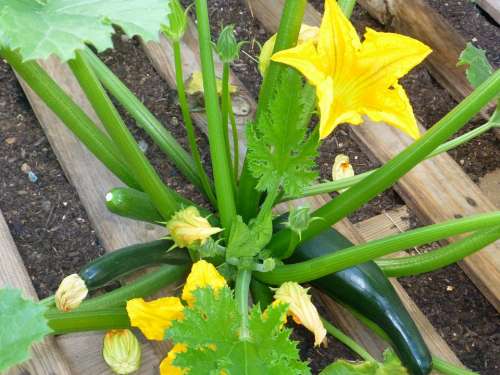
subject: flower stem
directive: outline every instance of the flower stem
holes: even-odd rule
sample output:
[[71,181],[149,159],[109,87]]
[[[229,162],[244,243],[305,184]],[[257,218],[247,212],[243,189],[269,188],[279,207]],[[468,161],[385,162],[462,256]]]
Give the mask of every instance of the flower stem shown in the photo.
[[196,8],[201,64],[202,68],[205,103],[205,107],[208,121],[208,133],[218,208],[222,225],[225,229],[226,234],[230,233],[231,223],[236,215],[235,194],[231,170],[231,164],[229,155],[229,151],[226,147],[225,138],[225,132],[227,135],[227,126],[223,126],[221,112],[219,107],[213,58],[208,13],[207,0],[195,0]]
[[192,157],[193,157],[203,188],[210,202],[215,206],[217,204],[216,199],[211,186],[210,181],[203,167],[201,160],[201,158],[197,144],[193,123],[191,117],[185,89],[183,75],[182,58],[180,42],[176,40],[172,41],[175,65],[176,83],[179,103],[188,138]]
[[376,362],[376,360],[362,347],[351,338],[345,334],[340,330],[334,326],[327,320],[325,318],[321,317],[322,322],[328,333],[339,340],[354,352],[358,354],[360,357],[366,361],[372,362]]
[[337,252],[295,264],[278,266],[271,272],[255,274],[256,278],[267,284],[278,285],[286,281],[307,282],[327,275],[380,257],[395,252],[446,238],[468,232],[500,225],[500,211],[477,215],[471,217],[453,220],[420,228],[367,243],[347,248]]
[[496,226],[491,228],[479,231],[461,240],[436,250],[426,253],[414,256],[390,259],[380,259],[376,260],[377,265],[379,266],[387,277],[396,277],[411,276],[433,271],[444,267],[454,263],[492,243],[500,238],[500,227]]
[[235,296],[238,308],[241,315],[240,340],[243,341],[247,341],[250,339],[249,324],[248,300],[250,283],[252,276],[252,271],[247,269],[239,269],[236,279],[235,290]]

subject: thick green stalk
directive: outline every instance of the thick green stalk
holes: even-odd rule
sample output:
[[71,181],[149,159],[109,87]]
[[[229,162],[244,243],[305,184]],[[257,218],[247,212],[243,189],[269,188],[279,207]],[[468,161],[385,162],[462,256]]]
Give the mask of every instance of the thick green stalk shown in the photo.
[[87,62],[85,55],[81,51],[77,51],[75,59],[68,62],[71,68],[90,102],[98,115],[110,136],[114,141],[131,170],[134,176],[145,192],[149,195],[155,206],[163,217],[167,220],[178,210],[181,205],[177,194],[166,186],[160,178],[138,145],[117,111],[91,67]]
[[207,197],[214,206],[217,204],[216,199],[211,186],[210,181],[203,167],[199,150],[197,145],[195,131],[191,117],[184,84],[183,73],[181,47],[179,41],[173,41],[172,43],[174,54],[177,90],[179,103],[181,110],[190,146],[191,154],[194,160],[203,188],[207,195]]
[[128,284],[103,295],[84,301],[76,311],[81,311],[101,309],[118,306],[123,304],[130,299],[149,296],[155,293],[164,287],[181,279],[186,273],[189,267],[188,265],[163,265],[156,270],[149,272],[145,275]]
[[14,69],[30,87],[88,149],[113,173],[122,181],[127,185],[140,190],[140,186],[130,172],[126,164],[122,159],[119,151],[115,145],[103,131],[99,129],[85,113],[59,86],[45,71],[36,61],[32,61],[22,62],[21,56],[17,53],[7,49],[1,49],[0,54]]
[[[91,66],[97,76],[104,86],[128,112],[135,120],[140,127],[150,136],[159,147],[170,159],[185,177],[198,188],[203,190],[203,185],[198,175],[194,161],[186,151],[180,145],[175,138],[144,105],[124,84],[90,49],[85,49],[84,53],[87,61]],[[204,192],[206,196],[208,192]]]
[[366,361],[372,362],[376,362],[376,360],[362,347],[351,338],[345,334],[340,330],[334,326],[327,320],[325,318],[321,318],[323,324],[328,333],[340,341],[354,352],[358,354],[360,357]]
[[[471,94],[429,130],[423,136],[365,179],[314,212],[312,216],[322,218],[311,223],[309,227],[302,234],[302,242],[315,236],[351,213],[392,185],[400,178],[426,158],[433,150],[443,143],[470,120],[485,105],[494,98],[500,91],[500,70],[498,70]],[[283,255],[289,242],[290,230],[286,229],[276,234],[268,246],[273,252],[274,256],[279,257]]]
[[239,175],[239,142],[238,131],[235,116],[232,105],[232,101],[229,97],[229,114],[232,132],[233,148],[233,172],[235,179],[236,184],[238,183]]
[[195,0],[196,9],[203,82],[204,89],[205,107],[208,123],[208,134],[216,192],[217,202],[222,225],[226,229],[224,233],[229,233],[233,219],[236,215],[235,195],[231,170],[231,165],[229,155],[229,150],[226,149],[225,138],[225,132],[227,135],[227,126],[223,125],[218,99],[214,66],[208,14],[207,0]]
[[[223,65],[222,88],[221,99],[221,104],[222,122],[225,132],[224,131],[226,148],[228,151],[228,157],[231,161],[230,149],[229,136],[228,126],[229,122],[229,116],[231,108],[231,98],[229,89],[230,83],[229,84],[230,74],[230,65],[228,62],[224,62]],[[237,187],[236,178],[237,174],[234,173],[234,167],[231,170],[234,191],[236,192]],[[234,159],[232,165],[234,166]],[[232,156],[235,157],[235,155]]]
[[339,0],[338,3],[339,6],[348,19],[349,18],[350,18],[352,14],[354,8],[356,4],[356,0]]
[[479,375],[479,373],[466,369],[457,366],[447,362],[444,360],[435,356],[432,357],[434,371],[435,370],[446,375]]
[[239,313],[241,314],[240,339],[242,341],[247,341],[250,339],[248,306],[249,300],[248,301],[249,293],[250,283],[252,276],[252,271],[245,269],[239,269],[238,272],[235,285],[235,297],[237,304]]
[[378,240],[344,249],[340,251],[299,263],[279,266],[269,273],[255,273],[255,277],[264,283],[278,285],[286,281],[307,282],[350,267],[399,251],[464,233],[500,225],[500,211],[491,213],[476,215],[466,218],[451,220],[446,222],[412,230],[404,233],[391,236]]
[[52,334],[56,335],[65,333],[91,331],[103,331],[113,329],[119,329],[130,328],[130,322],[125,307],[114,308],[84,311],[74,311],[68,312],[50,311],[45,314],[49,327],[53,330]]
[[[307,0],[287,0],[284,6],[277,35],[275,46],[273,51],[276,52],[293,47],[296,43],[300,30]],[[260,200],[261,193],[255,189],[258,181],[252,175],[248,169],[248,162],[245,160],[239,186],[238,199],[238,213],[246,220],[255,216]],[[260,117],[269,105],[270,100],[274,94],[273,88],[277,81],[281,72],[288,68],[282,64],[271,61],[266,73],[260,90],[256,116],[256,121],[259,121]]]
[[376,260],[377,265],[379,266],[387,277],[400,277],[416,275],[436,270],[447,266],[456,262],[494,242],[500,238],[500,228],[499,226],[479,231],[463,239],[441,248],[441,249],[418,255],[406,257],[390,259],[382,259]]

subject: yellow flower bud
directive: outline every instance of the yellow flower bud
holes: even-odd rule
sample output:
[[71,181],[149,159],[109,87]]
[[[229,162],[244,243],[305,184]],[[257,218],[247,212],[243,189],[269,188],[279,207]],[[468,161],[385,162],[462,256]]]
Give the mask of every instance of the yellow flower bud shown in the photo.
[[131,374],[139,369],[141,360],[141,348],[139,342],[133,333],[129,329],[109,330],[104,337],[103,353],[103,357],[105,361],[116,374]]
[[173,365],[173,361],[175,360],[177,353],[187,352],[187,345],[180,343],[175,344],[168,354],[163,360],[160,365],[160,375],[183,375],[188,373],[187,369],[180,368]]
[[126,309],[132,326],[140,329],[147,339],[160,341],[164,340],[165,330],[171,326],[173,320],[183,319],[184,315],[183,310],[184,308],[179,298],[175,297],[164,297],[148,302],[145,301],[141,298],[137,298],[127,301]]
[[168,222],[166,226],[170,233],[170,235],[178,247],[186,247],[197,244],[201,245],[205,243],[210,236],[223,230],[217,227],[212,227],[206,218],[202,217],[199,212],[195,207],[191,206],[175,213],[175,214]]
[[289,313],[297,324],[301,324],[313,333],[315,337],[315,346],[319,345],[324,341],[327,332],[322,323],[318,311],[311,301],[311,296],[307,293],[309,288],[303,288],[300,284],[293,282],[284,282],[275,292],[274,298],[281,303],[287,303],[289,306]]
[[[273,52],[276,40],[276,34],[275,34],[267,40],[262,47],[261,52],[259,58],[259,63],[258,67],[261,74],[264,77],[270,62]],[[302,23],[297,43],[299,45],[310,40],[317,40],[319,33],[319,28],[314,26],[310,26]]]
[[78,274],[71,274],[63,279],[59,286],[59,287],[55,294],[55,301],[57,308],[61,311],[67,312],[72,310],[78,307],[88,294],[88,290],[84,281]]
[[[349,161],[349,156],[342,154],[336,156],[334,163],[332,167],[332,180],[335,181],[345,178],[354,176],[355,174],[352,166]],[[339,190],[339,194],[347,190],[347,188]]]
[[[190,96],[199,95],[204,95],[203,78],[201,71],[194,71],[191,76],[186,83],[186,94]],[[216,86],[217,94],[220,95],[222,94],[222,80],[218,78],[216,80]],[[232,94],[236,93],[238,91],[238,87],[232,84],[229,84],[229,93]]]
[[187,278],[182,294],[182,299],[187,302],[189,306],[193,305],[195,301],[193,291],[200,288],[211,287],[215,292],[227,285],[226,281],[223,276],[219,274],[215,267],[210,263],[204,260],[200,260],[193,265],[190,273]]

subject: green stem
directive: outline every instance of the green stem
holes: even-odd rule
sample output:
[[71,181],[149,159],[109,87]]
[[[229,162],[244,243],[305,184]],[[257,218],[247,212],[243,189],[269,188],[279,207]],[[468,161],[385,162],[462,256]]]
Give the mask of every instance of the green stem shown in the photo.
[[111,138],[112,138],[129,166],[134,176],[144,190],[151,198],[155,206],[161,214],[163,218],[167,220],[179,209],[180,205],[179,198],[175,192],[170,189],[164,184],[143,153],[117,111],[91,67],[88,63],[85,56],[81,51],[77,51],[75,60],[69,61],[69,65],[79,82],[86,95],[102,122]]
[[463,239],[434,251],[414,256],[390,259],[380,259],[376,260],[377,265],[379,266],[387,277],[399,277],[416,275],[436,270],[447,266],[456,262],[494,242],[500,238],[500,228],[499,226],[479,231]]
[[229,150],[226,149],[225,138],[225,132],[227,135],[227,126],[223,126],[216,87],[216,81],[212,51],[208,13],[207,0],[195,0],[198,29],[201,62],[203,78],[205,105],[208,124],[208,134],[216,192],[218,207],[222,225],[225,229],[226,234],[230,233],[231,223],[236,215],[235,196],[229,154]]
[[127,185],[137,189],[141,189],[139,185],[130,173],[128,168],[121,158],[120,153],[116,146],[104,132],[98,128],[86,114],[59,86],[45,71],[37,62],[33,61],[22,62],[21,56],[17,53],[7,49],[0,49],[0,54],[15,70],[29,86],[57,116],[67,127],[87,148],[91,152],[113,173],[122,181]]
[[237,303],[238,309],[241,315],[240,340],[243,341],[247,341],[250,339],[248,306],[249,300],[248,301],[250,283],[252,276],[252,271],[247,269],[239,269],[238,272],[235,285],[235,298]]
[[325,328],[326,328],[327,332],[340,341],[366,361],[371,362],[377,362],[368,352],[351,338],[345,334],[340,330],[331,324],[329,321],[322,317],[321,319]]
[[[275,53],[279,51],[293,47],[296,43],[300,30],[307,0],[287,0],[284,5],[276,40],[275,46],[273,52]],[[248,168],[248,162],[245,160],[239,186],[238,199],[238,213],[246,220],[252,218],[256,214],[258,206],[260,202],[260,192],[255,189],[258,182],[252,175]],[[260,89],[256,117],[256,121],[260,121],[260,116],[267,110],[270,100],[274,94],[273,88],[277,82],[280,74],[287,67],[281,64],[271,61]]]
[[[192,183],[200,189],[204,189],[201,179],[198,175],[195,164],[193,160],[172,135],[145,106],[123,83],[89,48],[84,51],[87,61],[91,66],[98,78],[109,92],[110,92],[135,120],[140,127],[148,134],[159,147],[170,159],[185,177]],[[205,195],[209,194],[205,191]]]
[[477,215],[471,217],[453,220],[420,228],[367,243],[351,247],[323,256],[299,263],[276,267],[273,271],[265,273],[255,273],[256,278],[267,284],[278,285],[286,281],[307,282],[350,267],[399,251],[464,233],[477,230],[500,225],[500,211]]
[[261,311],[264,311],[273,301],[273,294],[268,286],[260,282],[253,277],[250,284],[250,289],[252,297],[255,304],[260,304]]
[[349,18],[350,18],[352,14],[354,8],[356,4],[356,0],[339,0],[338,3],[339,6],[348,19]]
[[39,305],[40,304],[47,307],[48,308],[53,307],[55,304],[55,296],[53,295],[51,295],[39,301]]
[[[229,151],[230,149],[228,129],[229,120],[231,108],[231,99],[229,87],[230,85],[229,81],[230,79],[230,65],[228,62],[224,62],[223,65],[222,88],[221,100],[222,122],[225,132],[225,138],[226,148],[229,154],[229,159],[231,159]],[[234,168],[231,171],[234,191],[236,191],[237,187],[236,179],[237,173],[235,175]],[[233,167],[234,165],[234,161],[236,153],[233,157]],[[236,150],[238,145],[236,143],[236,147],[233,146]],[[233,135],[233,141],[234,139],[234,133]]]
[[93,310],[117,306],[123,304],[130,299],[150,296],[166,286],[181,279],[186,273],[189,267],[188,265],[163,265],[156,270],[149,272],[145,275],[128,284],[103,295],[84,301],[76,311]]
[[229,98],[229,114],[232,132],[233,146],[233,173],[235,177],[236,184],[238,183],[239,175],[239,142],[238,131],[235,116],[233,109],[232,102],[231,98]]
[[434,369],[446,375],[479,375],[479,373],[466,369],[457,366],[447,362],[444,360],[435,356],[432,356],[433,366]]
[[103,331],[113,329],[119,329],[130,328],[130,322],[126,311],[124,307],[114,308],[85,311],[76,311],[68,312],[50,311],[45,314],[49,327],[53,330],[52,334],[56,335],[66,333],[90,331]]
[[[324,219],[314,221],[302,234],[302,242],[312,238],[340,220],[350,214],[380,193],[388,188],[409,171],[423,160],[435,149],[470,120],[479,110],[496,96],[500,90],[500,70],[498,70],[471,94],[415,142],[379,169],[363,180],[316,211],[311,215]],[[272,250],[275,257],[280,257],[286,250],[291,230],[285,229],[276,234],[268,246]]]
[[212,205],[216,206],[217,204],[216,199],[211,186],[210,181],[203,167],[199,150],[197,144],[194,128],[190,113],[187,97],[185,92],[185,88],[183,76],[183,72],[181,48],[179,41],[172,41],[175,65],[176,81],[179,102],[190,146],[191,154],[193,158],[205,192]]

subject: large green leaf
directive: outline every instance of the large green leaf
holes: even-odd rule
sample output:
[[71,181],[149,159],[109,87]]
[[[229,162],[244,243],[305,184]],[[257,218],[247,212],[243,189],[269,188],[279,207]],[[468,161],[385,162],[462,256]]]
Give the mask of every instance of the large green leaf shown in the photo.
[[53,54],[58,56],[64,61],[73,58],[75,50],[84,48],[85,43],[92,44],[99,51],[112,47],[111,35],[114,31],[112,24],[120,26],[128,36],[138,35],[145,40],[158,40],[160,25],[166,23],[169,10],[169,0],[47,0],[45,5],[42,1],[28,0],[0,0],[0,43],[12,49],[18,49],[25,60],[46,58]]
[[199,289],[194,292],[196,302],[194,307],[185,310],[185,316],[183,320],[174,322],[173,326],[167,330],[166,337],[178,343],[186,343],[188,351],[177,354],[173,364],[178,367],[189,368],[189,375],[220,374],[222,370],[231,375],[241,374],[252,375],[280,375],[284,374],[295,375],[301,375],[310,374],[310,370],[305,363],[300,361],[296,344],[289,340],[290,330],[283,328],[283,318],[288,306],[283,304],[268,308],[263,315],[259,307],[253,307],[249,317],[250,341],[243,341],[239,339],[239,330],[241,318],[230,289],[226,287],[214,294],[211,289]]
[[493,74],[493,69],[492,67],[487,59],[485,51],[474,46],[470,41],[459,57],[459,62],[458,60],[457,66],[464,65],[468,65],[466,71],[466,75],[471,85],[475,88],[477,87]]
[[339,360],[334,363],[323,370],[319,375],[408,375],[407,370],[402,365],[398,357],[391,349],[387,349],[384,353],[384,358],[383,362],[368,361],[362,362],[354,362],[343,360]]
[[41,340],[51,331],[44,316],[45,307],[34,302],[23,298],[19,290],[4,288],[0,290],[0,373],[14,365],[23,362],[29,358],[29,349],[33,343]]

